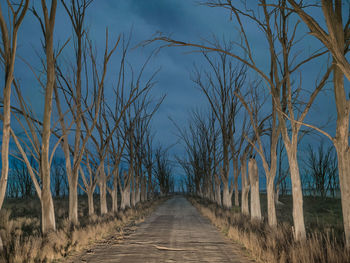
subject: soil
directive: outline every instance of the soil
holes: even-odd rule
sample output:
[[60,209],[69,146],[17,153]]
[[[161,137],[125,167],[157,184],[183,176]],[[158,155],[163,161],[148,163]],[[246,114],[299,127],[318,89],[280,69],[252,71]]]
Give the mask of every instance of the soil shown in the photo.
[[143,222],[137,226],[131,227],[125,231],[124,235],[110,239],[95,245],[67,262],[122,262],[126,263],[165,262],[254,262],[242,248],[238,245],[233,243],[221,233],[205,218],[182,196],[175,196],[165,202],[156,209],[154,213]]

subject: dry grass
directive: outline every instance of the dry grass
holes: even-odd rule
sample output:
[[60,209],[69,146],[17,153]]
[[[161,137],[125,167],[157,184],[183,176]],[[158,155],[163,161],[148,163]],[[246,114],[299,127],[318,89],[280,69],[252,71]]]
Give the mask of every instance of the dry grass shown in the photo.
[[308,234],[307,240],[303,242],[295,242],[293,238],[293,233],[291,225],[287,222],[280,223],[276,229],[269,227],[267,223],[262,221],[252,221],[247,217],[239,213],[234,213],[231,211],[223,209],[212,203],[191,197],[189,198],[193,205],[217,227],[231,239],[245,247],[257,261],[264,262],[318,263],[322,262],[333,263],[349,262],[350,258],[350,251],[345,249],[343,242],[336,238],[336,236],[332,231],[323,232],[315,230]]
[[[123,228],[143,220],[162,200],[155,200],[157,201],[143,203],[132,209],[128,209],[122,212],[115,214],[110,213],[101,217],[97,216],[87,217],[83,217],[79,226],[72,226],[66,218],[65,220],[66,209],[57,209],[57,231],[50,233],[45,236],[41,235],[39,218],[29,215],[28,217],[18,216],[20,214],[25,214],[25,211],[14,212],[17,216],[13,217],[8,209],[0,211],[0,234],[4,245],[4,249],[0,255],[0,262],[7,262],[11,263],[24,262],[49,262],[66,256],[73,251],[79,251],[94,242],[105,238],[113,233],[122,232]],[[28,209],[34,207],[27,205]]]

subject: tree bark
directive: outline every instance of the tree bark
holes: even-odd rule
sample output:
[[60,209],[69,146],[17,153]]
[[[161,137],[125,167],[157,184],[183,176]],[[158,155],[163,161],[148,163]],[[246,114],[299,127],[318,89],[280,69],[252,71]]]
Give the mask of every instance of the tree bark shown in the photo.
[[222,206],[221,191],[221,182],[219,176],[220,175],[214,174],[215,184],[215,200],[218,206]]
[[52,103],[54,84],[55,86],[55,62],[53,44],[54,27],[57,3],[57,0],[51,0],[51,11],[49,16],[45,1],[41,1],[44,15],[45,27],[45,44],[47,79],[45,93],[45,101],[43,122],[42,135],[41,160],[41,169],[40,173],[42,182],[42,197],[41,201],[42,207],[42,233],[45,234],[51,230],[55,231],[56,229],[54,209],[50,185],[50,162],[49,157],[50,145],[51,123]]
[[294,234],[296,240],[306,240],[306,233],[304,220],[303,205],[303,196],[299,171],[299,168],[297,158],[297,148],[295,141],[294,144],[288,147],[286,145],[286,150],[288,158],[290,170],[292,185],[293,209]]
[[228,180],[227,181],[223,181],[223,197],[222,201],[223,205],[224,208],[229,209],[232,207],[232,198],[231,200],[232,195],[230,194]]
[[350,181],[350,152],[348,136],[349,123],[350,105],[350,101],[346,99],[345,91],[344,86],[344,76],[339,67],[334,67],[334,90],[336,102],[337,112],[336,132],[336,136],[334,139],[334,144],[336,149],[338,160],[338,165],[339,177],[341,194],[342,210],[346,245],[350,249]]
[[88,201],[88,212],[89,216],[91,216],[95,214],[94,207],[93,191],[91,192],[92,191],[87,191]]
[[242,185],[241,204],[241,208],[242,214],[247,215],[249,215],[249,199],[248,201],[250,187],[249,184],[249,182],[247,176],[247,167],[246,160],[244,157],[241,161],[241,175]]
[[276,204],[275,200],[274,181],[274,176],[268,176],[266,177],[267,183],[267,204],[268,220],[269,226],[275,227],[276,225],[277,227],[277,219],[275,205]]
[[251,187],[251,219],[256,220],[254,219],[261,220],[261,210],[260,203],[259,186],[259,182],[258,169],[257,164],[255,159],[251,158],[248,163],[248,169]]
[[102,160],[101,166],[99,170],[99,179],[100,205],[100,211],[101,215],[105,214],[108,212],[107,203],[107,186],[105,170],[104,166],[104,162]]
[[130,185],[129,185],[127,186],[126,186],[124,190],[121,193],[121,209],[123,210],[129,207],[130,207]]
[[234,197],[235,197],[234,200],[235,206],[239,206],[239,199],[238,182],[239,170],[238,163],[238,159],[234,161],[234,166],[233,164],[234,172],[234,194],[235,192]]
[[69,221],[73,224],[75,225],[78,224],[78,191],[77,193],[78,187],[78,178],[75,176],[70,176],[72,177],[68,177],[69,193]]

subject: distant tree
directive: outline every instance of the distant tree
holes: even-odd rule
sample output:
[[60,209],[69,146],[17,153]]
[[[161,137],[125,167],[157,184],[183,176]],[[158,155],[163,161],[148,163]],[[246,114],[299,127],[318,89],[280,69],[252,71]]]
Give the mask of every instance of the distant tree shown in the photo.
[[164,196],[168,194],[172,189],[174,184],[173,171],[172,165],[170,161],[166,150],[159,146],[156,150],[155,153],[155,158],[154,173],[159,185],[160,191],[161,196]]
[[215,53],[217,57],[210,56],[208,53],[203,52],[203,55],[209,66],[209,70],[202,72],[200,70],[196,69],[193,80],[204,94],[206,97],[219,125],[221,134],[221,144],[223,157],[221,179],[223,186],[223,192],[222,203],[225,208],[232,208],[232,197],[234,190],[233,181],[230,185],[229,173],[230,175],[230,159],[233,158],[232,160],[234,164],[234,181],[237,182],[239,170],[238,167],[238,156],[235,149],[236,145],[232,142],[235,131],[235,118],[237,117],[239,109],[239,101],[234,92],[240,90],[243,85],[245,78],[245,68],[233,63],[231,58],[226,54],[230,52],[230,48],[227,43],[224,43],[223,49],[227,53]]
[[60,197],[64,193],[66,189],[65,188],[65,168],[64,159],[61,159],[57,157],[54,157],[52,162],[51,165],[51,170],[52,186],[53,192],[55,197]]
[[336,176],[337,168],[336,164],[337,162],[334,147],[330,146],[325,149],[324,141],[321,141],[316,152],[309,143],[307,150],[307,157],[305,162],[307,167],[307,176],[309,176],[311,180],[311,186],[315,188],[316,193],[324,199],[330,191],[334,193],[334,180]]

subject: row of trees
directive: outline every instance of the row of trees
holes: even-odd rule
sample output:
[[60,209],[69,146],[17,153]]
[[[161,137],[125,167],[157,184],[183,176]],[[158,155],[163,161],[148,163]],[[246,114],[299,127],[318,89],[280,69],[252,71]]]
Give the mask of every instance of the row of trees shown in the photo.
[[[238,175],[241,174],[242,184],[242,212],[248,213],[248,193],[250,185],[252,198],[256,195],[254,184],[257,177],[255,155],[259,156],[266,178],[268,224],[273,227],[277,225],[276,210],[276,187],[280,179],[276,175],[287,174],[279,172],[278,146],[281,139],[288,161],[288,171],[290,175],[293,200],[293,216],[295,236],[296,240],[302,240],[306,238],[303,208],[303,195],[298,156],[298,144],[308,129],[315,130],[330,139],[336,149],[342,205],[346,245],[350,247],[350,214],[349,127],[349,101],[344,84],[344,76],[350,81],[350,65],[346,57],[350,42],[350,16],[343,16],[350,6],[340,0],[323,0],[315,4],[291,0],[257,1],[253,3],[246,1],[214,0],[204,2],[207,6],[228,10],[238,32],[238,40],[229,42],[214,40],[201,44],[179,41],[162,35],[151,40],[164,42],[164,46],[192,47],[201,50],[210,68],[206,71],[195,69],[193,76],[194,82],[206,96],[210,106],[210,112],[205,117],[195,113],[188,133],[180,132],[187,147],[187,158],[179,161],[188,175],[188,184],[195,187],[196,194],[211,198],[226,208],[231,208],[231,196],[235,193],[235,205],[239,204],[237,186]],[[306,118],[317,96],[326,85],[333,87],[337,117],[334,135],[329,134],[317,124],[307,124]],[[314,76],[314,84],[310,84],[310,73],[306,78],[302,71],[310,65],[321,65],[318,76]],[[266,42],[253,42],[249,29],[256,28],[255,36],[264,37]],[[321,42],[312,46],[305,52],[308,40],[315,42],[314,37]],[[230,163],[232,166],[234,181],[229,184]],[[266,53],[263,62],[258,55],[261,50]],[[315,155],[311,152],[309,165],[313,165]],[[257,205],[251,212],[256,214]],[[220,187],[223,187],[221,200]],[[247,176],[247,161],[249,178]]]
[[[94,194],[98,188],[101,215],[108,212],[107,193],[112,197],[112,212],[134,206],[153,197],[154,193],[160,190],[162,194],[166,194],[174,187],[170,162],[162,154],[163,149],[155,150],[154,135],[151,130],[151,119],[165,98],[153,98],[150,93],[154,85],[155,72],[147,77],[145,71],[152,54],[145,61],[142,65],[132,65],[127,61],[131,39],[122,35],[111,45],[106,29],[104,50],[99,49],[89,37],[85,24],[86,13],[93,0],[49,1],[33,2],[33,8],[29,8],[29,0],[23,0],[16,3],[7,0],[5,7],[9,12],[9,17],[4,17],[0,4],[0,24],[2,40],[1,55],[5,78],[4,95],[2,99],[2,161],[0,187],[0,210],[4,201],[9,171],[9,156],[12,155],[22,163],[10,169],[23,168],[24,173],[18,172],[18,182],[30,179],[30,191],[34,189],[41,203],[42,234],[56,229],[52,184],[60,186],[55,177],[55,165],[56,155],[64,156],[64,173],[67,182],[69,203],[69,221],[73,224],[79,224],[78,211],[78,187],[88,195],[89,216],[94,214]],[[42,47],[41,68],[38,72],[35,66],[27,63],[29,68],[33,73],[44,95],[43,109],[39,110],[25,98],[22,91],[31,89],[26,82],[24,89],[15,77],[15,63],[17,44],[17,35],[24,18],[29,13],[35,16],[42,31]],[[55,35],[56,12],[59,7],[63,8],[70,21],[73,34],[61,47],[54,41]],[[114,59],[114,70],[109,69],[113,58],[119,51],[119,61]],[[21,195],[27,195],[27,189],[22,189]],[[10,145],[17,149],[17,151],[10,151]],[[111,84],[113,76],[117,76],[116,81]],[[16,103],[10,102],[13,95]],[[14,144],[9,144],[11,136]],[[61,189],[55,189],[57,195]]]

